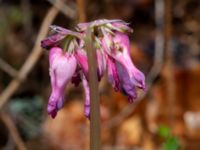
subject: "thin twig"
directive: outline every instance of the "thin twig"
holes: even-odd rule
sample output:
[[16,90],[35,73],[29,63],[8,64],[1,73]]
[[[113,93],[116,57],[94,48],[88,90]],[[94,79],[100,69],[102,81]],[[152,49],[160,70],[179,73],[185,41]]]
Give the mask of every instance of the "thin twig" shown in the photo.
[[49,2],[55,7],[59,10],[66,16],[72,19],[76,18],[77,14],[75,10],[67,5],[63,2],[61,1],[63,0],[56,0],[58,1],[54,0],[46,0]]
[[12,77],[15,78],[13,77],[17,77],[18,73],[15,69],[1,58],[0,59],[0,67],[1,69]]
[[21,0],[21,8],[24,15],[23,20],[23,26],[26,36],[32,35],[31,34],[33,28],[32,25],[32,15],[30,3],[30,0]]
[[11,136],[16,144],[19,150],[26,150],[26,148],[25,144],[21,138],[15,125],[14,124],[14,123],[10,117],[10,116],[5,113],[2,113],[1,111],[1,118],[4,123],[8,129],[11,135]]
[[165,69],[165,73],[164,75],[166,80],[167,86],[166,88],[168,104],[168,113],[166,114],[170,114],[168,116],[170,125],[172,128],[174,117],[174,105],[176,98],[176,87],[174,75],[174,66],[173,61],[172,44],[172,1],[170,0],[165,0],[165,50],[166,58]]
[[42,50],[40,46],[40,41],[45,38],[45,37],[47,34],[49,29],[48,28],[51,24],[58,13],[58,10],[54,7],[52,7],[48,12],[41,26],[38,36],[36,40],[36,42],[31,53],[24,64],[20,70],[18,74],[18,77],[13,79],[3,92],[1,93],[0,98],[0,110],[5,103],[12,95],[18,88],[20,86],[21,82],[21,81],[25,80],[26,77],[38,60],[42,53]]
[[83,0],[76,0],[77,4],[78,13],[79,15],[78,14],[79,20],[79,22],[85,22],[86,20],[85,6],[85,1]]

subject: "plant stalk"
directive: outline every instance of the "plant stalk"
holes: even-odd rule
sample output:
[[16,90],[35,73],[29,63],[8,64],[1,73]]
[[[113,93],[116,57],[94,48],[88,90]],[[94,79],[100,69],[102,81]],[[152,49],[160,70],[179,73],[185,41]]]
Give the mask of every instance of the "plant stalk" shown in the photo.
[[89,78],[90,96],[90,150],[99,150],[101,149],[100,134],[100,105],[98,89],[97,69],[97,65],[95,53],[95,49],[93,43],[94,39],[92,34],[91,29],[88,29],[86,34],[86,38],[85,40],[87,53],[89,68]]

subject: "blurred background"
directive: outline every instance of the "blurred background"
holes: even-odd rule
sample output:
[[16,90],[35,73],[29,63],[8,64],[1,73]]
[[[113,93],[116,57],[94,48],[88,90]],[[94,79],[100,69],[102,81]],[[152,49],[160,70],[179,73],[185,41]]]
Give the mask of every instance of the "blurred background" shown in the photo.
[[146,77],[147,88],[146,92],[140,92],[137,100],[134,104],[129,104],[127,98],[121,94],[115,92],[107,82],[106,78],[102,80],[99,86],[101,105],[102,150],[174,150],[178,149],[193,150],[200,150],[200,17],[200,0],[143,0],[68,0],[63,1],[45,0],[0,0],[0,116],[0,149],[5,150],[25,149],[32,150],[89,150],[89,121],[84,117],[83,108],[83,101],[84,97],[81,84],[77,89],[71,83],[66,90],[65,94],[66,102],[64,108],[60,111],[55,119],[49,117],[46,111],[47,103],[51,90],[49,79],[48,66],[48,51],[40,48],[40,40],[47,36],[48,32],[48,25],[53,24],[59,25],[73,30],[76,24],[85,20],[90,21],[103,18],[110,19],[122,19],[130,24],[134,31],[130,36],[131,42],[131,53],[133,61],[137,67],[145,73]]

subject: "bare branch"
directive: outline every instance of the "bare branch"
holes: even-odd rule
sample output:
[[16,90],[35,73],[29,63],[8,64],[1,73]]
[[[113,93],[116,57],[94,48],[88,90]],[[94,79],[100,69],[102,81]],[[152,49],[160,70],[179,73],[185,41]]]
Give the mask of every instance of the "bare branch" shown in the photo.
[[4,123],[8,129],[11,135],[11,136],[16,144],[19,150],[25,150],[27,149],[25,145],[25,144],[21,138],[15,125],[10,117],[10,116],[5,113],[2,113],[1,111],[1,118]]
[[12,77],[15,78],[13,77],[17,77],[18,73],[15,69],[6,62],[1,58],[0,59],[0,69],[1,69]]
[[[43,38],[44,39],[48,32],[48,28],[53,21],[57,14],[58,14],[58,10],[54,7],[52,7],[48,12],[41,26],[38,36],[36,40],[36,42],[31,53],[22,67],[19,72],[18,77],[13,79],[7,87],[1,94],[0,97],[0,110],[5,103],[12,95],[17,89],[19,86],[22,80],[24,80],[27,76],[28,74],[31,70],[38,60],[42,53],[42,50],[40,46],[40,42]],[[19,79],[20,77],[20,81]]]
[[85,6],[85,1],[83,0],[76,0],[77,4],[78,13],[79,21],[80,22],[85,22],[86,20]]
[[173,126],[174,118],[174,106],[176,99],[176,84],[174,74],[174,70],[172,44],[172,28],[173,30],[172,21],[172,7],[173,5],[172,0],[165,0],[165,48],[166,60],[164,68],[164,76],[166,80],[167,86],[166,85],[166,90],[168,97],[167,96],[168,102],[168,117],[171,128]]
[[77,14],[75,10],[76,9],[74,9],[70,7],[60,0],[55,1],[57,0],[46,0],[49,2],[60,11],[66,16],[72,19],[76,18]]

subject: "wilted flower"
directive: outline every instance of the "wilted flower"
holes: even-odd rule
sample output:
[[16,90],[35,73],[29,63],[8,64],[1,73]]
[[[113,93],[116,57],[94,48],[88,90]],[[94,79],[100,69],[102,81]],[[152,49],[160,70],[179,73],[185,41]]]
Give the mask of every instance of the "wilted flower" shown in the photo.
[[122,33],[116,32],[114,36],[113,37],[110,35],[109,34],[105,35],[103,39],[102,40],[102,45],[103,47],[110,57],[114,58],[115,60],[123,65],[124,69],[126,69],[132,83],[136,86],[140,88],[145,89],[145,78],[143,73],[137,69],[133,63],[132,62],[130,55],[130,45],[129,41],[128,36]]
[[82,31],[82,32],[87,30],[88,27],[93,28],[99,27],[103,27],[105,31],[107,28],[107,31],[109,31],[108,29],[115,30],[121,32],[130,32],[134,31],[127,25],[129,24],[119,19],[112,20],[102,19],[98,19],[100,20],[91,21],[93,22],[84,23],[80,23],[76,26],[78,27],[77,29],[78,31]]
[[[54,34],[49,36],[50,37],[48,37],[41,41],[41,47],[48,49],[52,48],[53,47],[58,46],[62,40],[68,36],[68,37],[70,36],[72,37],[81,39],[82,38],[82,34],[81,34],[77,32],[71,31],[61,27],[55,25],[51,25],[50,28],[51,28],[51,32],[54,32]],[[69,38],[70,40],[72,39],[70,38]]]
[[[50,72],[52,91],[51,95],[49,99],[48,108],[48,113],[54,118],[56,115],[58,110],[63,106],[64,102],[64,90],[67,83],[71,81],[77,87],[81,81],[83,84],[85,96],[84,112],[86,117],[90,118],[90,94],[88,82],[89,76],[88,64],[88,60],[85,48],[85,41],[86,31],[88,28],[92,29],[92,32],[95,32],[93,42],[94,42],[96,62],[97,64],[97,76],[99,81],[100,81],[107,69],[108,79],[115,91],[120,91],[126,95],[131,103],[137,96],[136,87],[138,88],[145,89],[145,79],[144,75],[141,71],[136,68],[131,59],[130,52],[130,43],[128,38],[127,33],[133,31],[128,25],[128,24],[121,20],[112,20],[102,19],[91,22],[78,24],[76,30],[78,32],[71,31],[55,25],[51,26],[50,27],[53,34],[48,37],[41,42],[41,45],[43,48],[50,49],[49,57],[50,67]],[[58,47],[65,47],[62,49]]]

